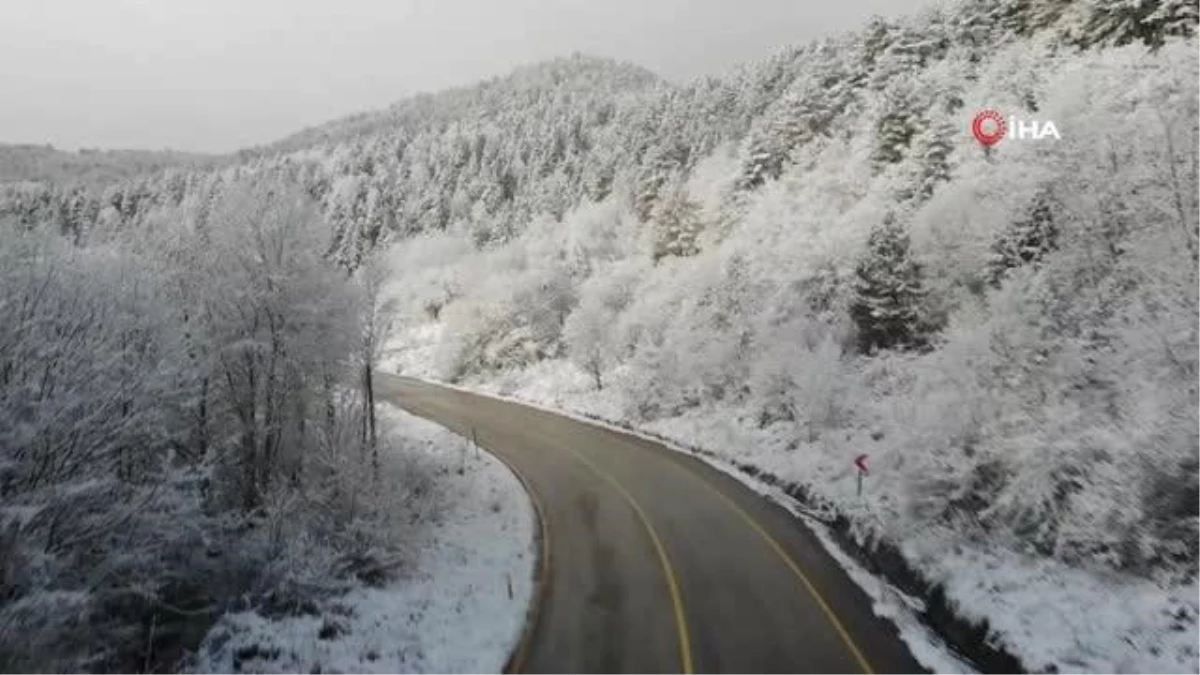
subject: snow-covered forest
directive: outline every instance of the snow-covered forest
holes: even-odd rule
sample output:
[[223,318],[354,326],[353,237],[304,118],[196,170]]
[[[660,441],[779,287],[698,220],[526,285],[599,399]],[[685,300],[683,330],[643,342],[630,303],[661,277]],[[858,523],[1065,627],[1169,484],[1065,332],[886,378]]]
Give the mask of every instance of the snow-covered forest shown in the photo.
[[211,167],[230,161],[232,157],[164,151],[82,149],[76,152],[65,152],[48,146],[0,144],[0,183],[31,182],[55,184],[63,183],[75,186],[99,187],[167,168],[188,167],[192,168]]
[[[0,535],[0,644],[12,670],[28,655],[87,636],[95,645],[53,650],[65,659],[162,621],[254,592],[236,570],[270,563],[291,584],[320,584],[333,561],[295,560],[277,547],[354,536],[361,567],[380,563],[387,506],[345,486],[375,479],[383,436],[371,423],[368,375],[388,338],[387,362],[412,373],[510,391],[654,429],[804,485],[816,504],[851,520],[861,539],[890,541],[1034,669],[1195,670],[1198,497],[1198,68],[1195,0],[985,0],[947,4],[899,21],[874,20],[857,32],[780,51],[774,58],[680,85],[633,66],[579,55],[533,66],[473,87],[420,96],[210,163],[82,180],[65,161],[50,180],[38,174],[0,184],[0,488],[8,524]],[[1061,140],[1005,140],[986,149],[968,131],[982,108],[1056,124]],[[1075,618],[1046,619],[1036,584],[1059,590]],[[74,630],[106,607],[128,605],[132,622]],[[867,452],[873,467],[864,496],[855,495],[851,459]],[[101,666],[136,667],[138,654],[103,653]],[[28,649],[14,626],[44,625]],[[1107,588],[1122,603],[1135,598],[1137,612],[1101,603]]]
[[405,538],[405,504],[421,481],[389,451],[398,440],[376,424],[365,374],[375,360],[381,306],[369,265],[350,277],[322,257],[328,230],[304,194],[268,177],[223,190],[201,222],[183,210],[164,210],[144,223],[106,232],[91,230],[86,242],[64,237],[56,229],[7,221],[0,233],[0,494],[4,495],[0,539],[0,668],[7,670],[137,670],[170,668],[202,636],[208,618],[246,605],[282,610],[388,572]]

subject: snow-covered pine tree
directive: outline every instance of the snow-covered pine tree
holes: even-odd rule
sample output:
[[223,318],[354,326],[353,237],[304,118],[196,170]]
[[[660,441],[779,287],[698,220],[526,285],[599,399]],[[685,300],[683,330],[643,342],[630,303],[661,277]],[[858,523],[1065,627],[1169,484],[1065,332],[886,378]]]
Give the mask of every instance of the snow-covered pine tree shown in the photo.
[[954,24],[955,42],[969,50],[974,56],[993,44],[1002,25],[1008,2],[1004,0],[977,0],[957,6]]
[[655,210],[654,216],[655,238],[653,255],[655,262],[667,256],[686,257],[699,253],[698,239],[701,229],[699,205],[690,198],[682,184],[677,180],[673,180],[664,191],[663,196]]
[[746,141],[746,162],[737,185],[743,190],[753,190],[770,180],[778,179],[782,173],[792,151],[819,133],[827,122],[828,114],[822,112],[823,106],[809,90],[791,92],[781,101],[771,117]]
[[887,97],[884,103],[884,111],[876,124],[876,143],[871,157],[877,170],[882,169],[885,165],[899,163],[907,154],[918,126],[911,99],[904,90],[894,89]]
[[999,286],[1010,269],[1029,264],[1035,264],[1041,261],[1047,253],[1058,247],[1058,229],[1055,221],[1052,203],[1047,193],[1043,192],[1036,197],[1026,216],[1012,223],[1009,228],[1002,232],[992,244],[988,265],[989,278],[993,286]]
[[1087,8],[1087,19],[1078,41],[1081,47],[1106,46],[1120,46],[1134,42],[1140,42],[1146,44],[1157,44],[1162,36],[1154,28],[1149,19],[1158,8],[1158,0],[1091,0]]
[[887,91],[898,78],[907,78],[923,69],[928,59],[936,53],[938,41],[913,25],[903,25],[894,32],[890,43],[876,59],[867,79],[869,88],[878,91]]
[[851,97],[847,83],[851,78],[839,54],[830,45],[822,45],[812,51],[813,75],[799,78],[784,96],[764,115],[764,119],[751,132],[746,142],[745,161],[737,185],[740,190],[753,190],[769,180],[778,179],[794,150],[826,132],[835,111],[844,111],[849,104]]
[[1200,21],[1200,0],[1160,0],[1156,9],[1145,19],[1145,23],[1149,25],[1154,36],[1151,46],[1156,48],[1162,46],[1165,36],[1190,36],[1195,34],[1197,25]]
[[919,131],[913,139],[913,160],[917,163],[912,197],[919,201],[923,201],[931,197],[937,185],[950,179],[949,157],[953,149],[951,140],[954,130],[946,122],[934,122]]
[[650,219],[663,195],[665,187],[671,182],[673,173],[680,169],[669,154],[662,146],[654,146],[650,151],[637,177],[635,191],[633,198],[634,211],[643,222]]
[[923,283],[921,266],[913,259],[908,235],[890,213],[882,225],[871,231],[866,252],[857,263],[853,285],[854,298],[850,307],[850,315],[857,329],[858,347],[863,354],[871,354],[877,350],[895,348],[906,349],[921,348],[927,344],[928,329],[922,312],[926,293]]
[[1072,0],[1028,0],[1028,6],[1026,10],[1028,17],[1025,22],[1031,32],[1035,32],[1049,29],[1061,19],[1072,4]]
[[856,37],[856,42],[860,55],[860,81],[864,80],[866,74],[873,68],[880,55],[888,48],[895,38],[896,26],[880,16],[873,16],[868,22],[866,26]]
[[743,154],[746,159],[737,183],[738,189],[742,191],[753,190],[765,183],[768,179],[777,178],[783,162],[784,153],[778,145],[778,139],[773,136],[764,124],[761,128],[753,130],[745,143]]
[[1034,27],[1030,24],[1032,0],[1008,0],[1000,6],[998,14],[999,24],[1002,29],[1012,37],[1024,37],[1030,34]]

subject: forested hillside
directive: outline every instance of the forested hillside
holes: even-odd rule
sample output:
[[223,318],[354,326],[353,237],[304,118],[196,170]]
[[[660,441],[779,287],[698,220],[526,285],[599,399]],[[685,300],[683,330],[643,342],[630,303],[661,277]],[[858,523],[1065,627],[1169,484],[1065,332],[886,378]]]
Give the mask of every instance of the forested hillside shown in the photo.
[[[875,114],[881,144],[894,143],[937,155],[928,143],[960,132],[965,104],[959,94],[985,72],[992,53],[1005,45],[1037,39],[1059,52],[1135,43],[1155,48],[1173,36],[1190,34],[1196,11],[1190,0],[1156,2],[1036,0],[989,0],[955,5],[900,22],[876,20],[859,32],[780,51],[775,57],[721,75],[674,86],[635,66],[580,56],[534,65],[477,86],[409,98],[383,111],[359,115],[298,133],[272,145],[242,151],[233,167],[196,171],[191,165],[203,159],[169,153],[106,153],[45,155],[19,146],[7,153],[34,167],[10,172],[3,182],[21,179],[38,183],[4,187],[0,209],[23,222],[56,220],[65,232],[143,221],[154,208],[209,201],[220,186],[249,173],[280,173],[303,184],[334,225],[336,258],[352,267],[380,241],[426,231],[466,232],[480,246],[509,240],[538,213],[559,217],[583,200],[600,201],[616,190],[645,221],[658,200],[724,141],[737,143],[740,175],[730,201],[780,175],[794,151],[811,140],[846,134],[850,121]],[[1013,111],[1037,108],[1037,93],[1013,71],[993,82],[994,104],[1011,102]],[[57,173],[43,164],[122,165],[141,174],[122,182],[88,180],[88,170]],[[940,73],[944,90],[915,89],[917,73]],[[893,151],[880,147],[878,160],[898,159]],[[880,112],[884,98],[891,106],[885,119]],[[939,114],[917,114],[935,106]]]
[[[1194,5],[1137,4],[1137,16],[1119,15],[1125,3],[1016,4],[971,4],[789,53],[737,75],[773,91],[748,104],[753,87],[733,87],[726,128],[672,156],[661,143],[619,176],[614,194],[558,217],[542,215],[506,244],[481,249],[455,229],[402,242],[393,248],[398,288],[411,324],[394,342],[398,367],[601,415],[714,451],[726,461],[798,486],[811,505],[849,521],[860,543],[888,542],[942,589],[961,614],[987,623],[996,640],[1034,669],[1189,671],[1196,669],[1197,475],[1197,66]],[[976,110],[1054,122],[1062,139],[1004,141],[986,149],[968,131]],[[852,459],[865,452],[873,467],[863,495],[857,496]],[[685,130],[695,118],[682,109],[662,119]]]
[[[280,413],[301,440],[340,386],[359,387],[354,374],[336,384],[321,374],[321,354],[360,367],[375,352],[347,342],[329,323],[340,292],[364,297],[309,259],[287,275],[323,290],[310,301],[274,287],[272,247],[238,268],[220,256],[242,250],[246,190],[316,205],[303,249],[370,280],[386,244],[396,305],[391,360],[414,372],[494,387],[647,427],[804,486],[814,504],[851,522],[860,541],[887,541],[945,591],[963,615],[989,622],[998,640],[1035,669],[1196,670],[1197,497],[1197,364],[1197,2],[1191,0],[982,0],[952,4],[898,21],[875,20],[856,32],[793,48],[719,76],[673,85],[633,66],[580,56],[535,65],[478,86],[424,96],[297,134],[216,168],[172,167],[102,186],[39,179],[0,185],[0,219],[14,231],[69,235],[52,249],[65,299],[46,311],[71,313],[98,264],[112,288],[148,288],[112,260],[138,260],[142,238],[163,249],[143,262],[167,280],[163,322],[138,331],[102,333],[104,346],[153,337],[158,350],[189,350],[189,367],[156,375],[134,400],[177,401],[183,412],[154,447],[194,448],[200,392],[212,391],[251,459],[264,442],[255,405]],[[21,272],[51,244],[23,238],[5,249],[9,289],[0,326],[21,326],[37,318],[12,298],[39,297],[37,279]],[[1053,121],[1061,137],[982,146],[969,132],[973,115],[987,107],[1024,120]],[[5,466],[24,467],[18,495],[51,488],[17,451],[56,425],[21,423],[22,446],[0,440]],[[105,379],[165,367],[149,349],[143,362],[87,362]],[[855,494],[851,459],[868,452],[874,468],[864,496]],[[20,385],[44,391],[44,375],[11,357],[3,381],[21,364]],[[86,383],[82,346],[55,367]],[[0,332],[31,355],[51,343]],[[31,415],[15,388],[0,414]],[[222,360],[223,344],[245,351],[246,365]],[[240,313],[237,292],[250,293],[260,312]],[[296,361],[271,359],[282,335]],[[287,481],[287,458],[272,456],[269,466]],[[105,311],[142,316],[137,306],[104,305]],[[363,428],[350,400],[345,429]],[[196,257],[202,264],[186,274],[170,270]],[[247,377],[282,378],[261,389]],[[89,421],[108,408],[71,413]],[[107,455],[117,471],[141,473]]]

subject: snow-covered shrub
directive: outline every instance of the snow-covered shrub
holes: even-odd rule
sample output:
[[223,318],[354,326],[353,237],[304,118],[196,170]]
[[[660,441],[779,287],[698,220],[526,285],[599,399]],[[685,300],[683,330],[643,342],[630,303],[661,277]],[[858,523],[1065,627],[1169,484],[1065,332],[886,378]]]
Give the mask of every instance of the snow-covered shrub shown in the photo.
[[412,317],[414,321],[438,320],[442,310],[460,294],[459,263],[472,252],[469,242],[461,237],[444,233],[429,233],[406,239],[387,249],[387,262],[391,270],[403,270],[403,282],[389,285],[386,294],[399,305],[398,315],[402,318]]
[[631,215],[608,203],[587,204],[562,223],[545,218],[534,221],[518,239],[498,247],[474,253],[469,266],[460,265],[463,293],[445,308],[446,338],[437,350],[438,372],[451,379],[529,365],[539,360],[564,356],[567,351],[563,333],[568,316],[579,301],[579,285],[608,261],[621,260],[646,246]]
[[594,274],[581,284],[579,305],[568,316],[563,329],[569,357],[594,380],[597,389],[602,389],[604,373],[618,365],[627,354],[631,346],[623,343],[616,327],[616,321],[633,299],[639,276],[646,271],[634,259],[599,265]]

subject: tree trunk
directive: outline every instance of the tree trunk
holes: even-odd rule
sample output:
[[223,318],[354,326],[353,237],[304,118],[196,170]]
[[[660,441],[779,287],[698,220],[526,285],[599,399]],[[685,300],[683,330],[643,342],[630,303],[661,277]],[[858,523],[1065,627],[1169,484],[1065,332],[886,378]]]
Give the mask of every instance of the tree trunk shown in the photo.
[[325,404],[325,427],[326,437],[329,442],[333,442],[336,426],[336,418],[337,414],[334,393],[334,379],[327,365],[323,370],[323,384]]
[[201,391],[198,414],[198,427],[197,431],[198,457],[203,458],[207,456],[209,442],[207,433],[208,425],[209,378],[206,375],[201,382]]
[[373,374],[369,359],[363,370],[363,381],[365,409],[364,421],[367,433],[366,442],[370,453],[374,479],[379,480],[379,462],[378,449],[377,426],[373,385]]

